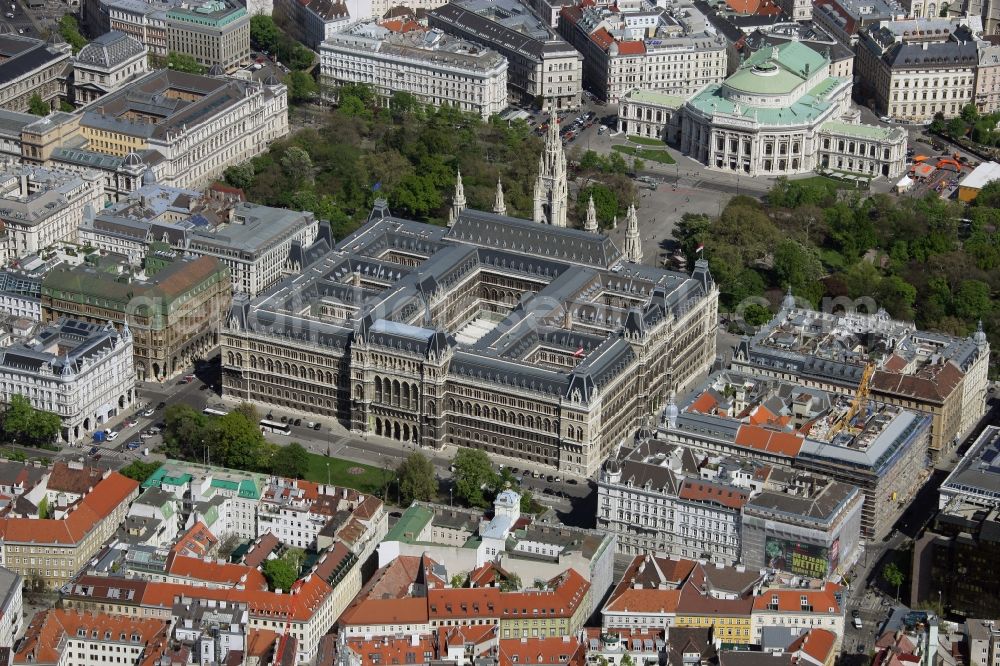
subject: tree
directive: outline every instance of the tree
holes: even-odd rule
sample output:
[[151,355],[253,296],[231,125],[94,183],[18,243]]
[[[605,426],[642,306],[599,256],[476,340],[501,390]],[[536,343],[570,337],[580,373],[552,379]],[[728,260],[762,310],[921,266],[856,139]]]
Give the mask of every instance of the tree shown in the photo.
[[393,115],[394,119],[399,120],[405,117],[416,113],[420,111],[421,105],[417,97],[411,93],[404,91],[395,91],[389,99],[389,108]]
[[286,176],[294,183],[299,184],[312,182],[312,174],[313,166],[312,161],[307,151],[300,147],[296,146],[291,146],[285,152],[281,159],[281,167]]
[[76,53],[84,46],[88,43],[87,39],[81,34],[76,17],[71,14],[65,14],[59,21],[58,29],[61,36],[71,47],[74,54]]
[[251,17],[250,24],[250,39],[252,44],[259,50],[269,53],[276,53],[282,36],[281,30],[278,27],[271,16],[260,14],[256,14]]
[[822,275],[822,268],[816,256],[808,249],[801,244],[791,239],[786,238],[781,241],[775,250],[773,258],[773,269],[780,284],[792,286],[796,292],[802,292],[805,288],[814,284]]
[[28,112],[34,115],[43,116],[47,116],[51,112],[51,108],[48,103],[45,102],[38,93],[34,93],[30,98]]
[[419,452],[415,451],[408,455],[401,463],[397,470],[401,506],[408,506],[414,501],[431,501],[435,496],[438,485],[433,465],[429,459]]
[[245,190],[249,189],[253,184],[255,175],[254,167],[252,162],[248,161],[241,164],[234,165],[227,168],[224,172],[224,179],[231,186]]
[[510,573],[500,581],[500,588],[501,592],[514,592],[522,589],[522,582],[519,576],[514,573]]
[[3,427],[6,434],[16,440],[19,437],[30,431],[34,410],[29,401],[24,395],[16,394],[12,398],[4,416]]
[[194,74],[204,74],[205,69],[193,56],[172,51],[168,53],[166,65],[169,69]]
[[987,315],[992,308],[989,285],[979,280],[963,280],[960,285],[958,290],[954,297],[953,304],[956,316],[969,320],[981,319]]
[[42,497],[38,505],[38,519],[45,519],[49,517],[49,508],[47,495]]
[[292,442],[273,457],[271,471],[273,475],[295,479],[304,479],[309,469],[309,454],[301,444]]
[[461,448],[456,454],[453,460],[455,493],[459,499],[472,506],[486,507],[487,503],[484,492],[494,481],[496,476],[489,458],[485,452],[477,449]]
[[899,589],[904,580],[904,574],[895,562],[890,562],[885,565],[882,571],[883,579],[892,586],[896,587],[896,599],[898,602],[899,596]]
[[218,555],[221,559],[228,560],[233,553],[241,544],[242,540],[238,534],[234,533],[231,533],[221,540],[217,551]]
[[756,327],[761,326],[769,321],[773,318],[773,314],[767,308],[760,304],[756,303],[750,303],[744,308],[743,315],[743,319],[749,326]]
[[622,657],[619,663],[622,666],[634,666],[634,661],[630,654],[626,652]]
[[147,480],[161,465],[157,462],[147,462],[139,460],[135,460],[120,470],[120,473],[127,477],[137,481],[141,484]]
[[315,79],[307,72],[295,70],[289,73],[284,82],[288,88],[288,97],[290,102],[295,103],[307,102],[313,99],[318,89]]
[[619,213],[619,204],[615,195],[607,186],[600,183],[595,183],[580,190],[577,199],[577,217],[581,220],[585,220],[590,197],[593,196],[596,214],[599,224],[603,226],[609,226],[613,220]]
[[283,558],[267,560],[263,565],[262,570],[263,574],[267,580],[271,590],[281,590],[287,593],[298,578],[298,571],[290,562]]
[[241,402],[233,411],[237,412],[243,415],[245,419],[252,423],[257,423],[260,419],[260,418],[257,408],[252,403],[246,402]]
[[456,574],[451,577],[450,583],[451,587],[456,588],[460,588],[464,587],[466,580],[466,575],[462,574]]
[[33,415],[31,437],[36,443],[45,444],[52,444],[59,434],[62,427],[62,422],[60,417],[54,413],[41,410],[35,410]]
[[947,132],[951,137],[956,138],[964,137],[969,128],[967,123],[960,117],[956,117],[947,122]]

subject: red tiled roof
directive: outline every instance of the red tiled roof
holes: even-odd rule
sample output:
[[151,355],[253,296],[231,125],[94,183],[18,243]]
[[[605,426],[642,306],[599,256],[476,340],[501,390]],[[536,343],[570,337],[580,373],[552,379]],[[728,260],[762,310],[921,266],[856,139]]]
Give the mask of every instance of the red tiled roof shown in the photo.
[[602,27],[595,31],[590,35],[592,41],[606,51],[610,46],[615,41],[613,37],[606,29]]
[[80,542],[98,523],[108,517],[115,508],[127,502],[131,495],[137,492],[139,483],[116,472],[112,472],[102,480],[73,507],[66,518],[60,520],[52,519],[6,518],[0,520],[0,537],[8,542],[21,543],[70,545]]
[[168,572],[175,577],[188,578],[195,580],[216,583],[227,583],[231,585],[243,584],[247,589],[267,590],[267,583],[262,573],[257,569],[246,565],[208,561],[192,557],[170,554],[168,564]]
[[532,591],[512,592],[501,595],[500,602],[503,615],[522,617],[571,617],[583,602],[590,588],[590,583],[574,569],[570,568],[549,582],[549,586],[555,588],[550,591]]
[[645,49],[644,42],[635,40],[630,40],[628,41],[619,41],[617,45],[619,55],[640,55],[645,53]]
[[[390,664],[409,665],[426,664],[434,658],[436,652],[432,636],[428,635],[416,636],[415,644],[411,637],[400,638],[385,636],[366,641],[362,639],[347,639],[345,647],[355,653],[359,658],[360,666],[385,666]],[[426,657],[429,652],[430,658]]]
[[820,664],[824,664],[830,656],[836,642],[836,635],[828,630],[820,628],[812,628],[793,642],[786,650],[792,653],[801,652],[807,655],[814,661]]
[[771,609],[771,612],[781,612],[796,613],[809,612],[802,610],[801,598],[806,597],[808,605],[812,607],[812,612],[826,614],[830,613],[841,614],[841,610],[836,595],[841,589],[840,585],[834,583],[826,582],[822,589],[765,589],[755,598],[753,607],[755,611],[768,611],[774,597],[778,600],[777,609]]
[[713,502],[734,509],[740,509],[746,503],[749,498],[748,494],[737,489],[716,485],[707,481],[698,481],[687,479],[683,483],[679,493],[680,498],[694,501]]
[[705,391],[688,407],[686,411],[696,413],[709,414],[719,405],[713,394],[709,391]]
[[147,650],[159,654],[166,642],[168,625],[162,620],[96,613],[88,613],[65,609],[50,609],[36,614],[27,629],[19,650],[14,659],[14,664],[59,664],[67,639],[74,640],[83,633],[88,639],[105,640],[104,636],[110,634],[112,641],[122,641],[121,635],[126,634],[124,641],[129,642],[134,634],[140,643],[147,646]]
[[172,553],[196,557],[203,557],[211,552],[214,547],[218,544],[219,540],[211,532],[203,522],[198,521],[183,535],[179,538],[177,542],[171,549]]
[[499,666],[522,666],[528,664],[535,666],[584,666],[586,659],[586,649],[577,637],[548,637],[546,638],[505,639],[499,640],[498,661]]
[[964,375],[960,369],[950,362],[926,365],[914,374],[899,374],[875,370],[871,380],[871,390],[876,393],[920,399],[931,402],[943,403],[959,385]]
[[735,439],[737,445],[751,448],[757,450],[789,457],[797,457],[804,439],[800,434],[777,431],[764,427],[744,424],[740,426]]
[[[688,560],[679,560],[657,557],[650,555],[639,555],[634,558],[603,609],[613,612],[673,613],[680,598],[679,586],[688,578],[695,566],[695,562]],[[641,585],[638,589],[634,585]]]

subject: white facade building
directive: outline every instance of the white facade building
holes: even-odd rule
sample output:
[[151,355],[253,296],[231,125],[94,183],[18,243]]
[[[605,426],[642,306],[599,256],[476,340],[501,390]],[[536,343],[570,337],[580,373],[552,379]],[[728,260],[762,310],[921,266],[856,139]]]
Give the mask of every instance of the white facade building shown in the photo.
[[858,115],[850,106],[851,80],[830,76],[830,59],[795,41],[755,52],[723,83],[707,87],[686,101],[679,116],[681,151],[712,169],[749,175],[787,175],[812,172],[821,167],[873,178],[879,176],[896,177],[906,169],[906,132],[898,128],[886,128],[856,123]]
[[627,554],[662,553],[671,557],[701,559],[728,565],[740,561],[740,510],[749,497],[748,492],[725,483],[698,479],[697,461],[686,448],[648,440],[640,444],[624,458],[608,459],[598,479],[597,527],[618,535],[618,551]]
[[101,326],[64,318],[52,326],[44,328],[26,342],[12,345],[0,351],[0,392],[4,402],[9,403],[14,395],[26,396],[34,408],[58,414],[63,421],[63,439],[69,442],[78,442],[89,433],[99,429],[108,419],[133,404],[135,376],[133,368],[132,337],[127,325],[119,333],[112,324]]
[[507,61],[497,52],[445,34],[439,30],[394,33],[382,26],[372,23],[359,23],[342,32],[335,34],[320,46],[322,78],[326,87],[332,88],[345,83],[371,84],[382,98],[390,98],[394,92],[409,92],[425,103],[436,107],[447,104],[464,111],[476,113],[485,119],[507,108]]
[[18,573],[0,566],[0,648],[9,648],[13,646],[15,639],[19,635],[22,624],[23,602],[22,589],[24,580]]
[[0,172],[0,218],[7,234],[5,257],[9,260],[32,254],[58,241],[77,242],[78,230],[86,209],[99,210],[105,202],[103,183],[99,173],[92,171],[78,173],[32,166],[22,166],[7,162]]
[[115,91],[132,80],[149,72],[148,59],[149,51],[145,45],[130,35],[116,31],[111,31],[96,38],[80,50],[74,58],[73,64],[74,100],[77,104],[87,104],[106,94]]
[[[691,95],[707,85],[720,82],[726,77],[728,62],[726,39],[709,31],[706,18],[696,6],[690,4],[670,15],[657,12],[615,12],[605,6],[598,7],[591,4],[565,7],[560,12],[559,29],[562,36],[584,55],[584,84],[598,96],[610,102],[616,102],[631,90],[638,88],[679,95]],[[674,15],[685,17],[675,20]]]
[[874,110],[895,119],[916,122],[930,121],[939,111],[946,117],[956,117],[964,106],[975,101],[976,73],[979,63],[979,45],[977,37],[965,19],[954,20],[931,18],[899,21],[885,21],[861,33],[857,47],[856,72],[861,82],[862,99],[871,102]]
[[337,0],[276,0],[274,8],[274,12],[280,24],[286,27],[297,40],[314,50],[319,50],[321,43],[332,38],[336,33],[348,28],[353,21],[369,19],[371,12],[369,4],[367,13],[359,16],[352,16],[347,3]]

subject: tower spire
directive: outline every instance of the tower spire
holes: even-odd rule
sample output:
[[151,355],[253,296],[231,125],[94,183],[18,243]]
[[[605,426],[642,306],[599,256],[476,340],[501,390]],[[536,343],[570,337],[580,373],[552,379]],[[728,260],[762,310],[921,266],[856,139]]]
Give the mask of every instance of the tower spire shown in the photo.
[[567,175],[567,163],[559,133],[558,118],[554,106],[550,102],[549,113],[549,124],[543,151],[539,160],[539,170],[534,190],[534,221],[562,227],[567,227],[568,190]]
[[627,222],[624,253],[626,260],[633,263],[641,263],[642,259],[642,250],[640,240],[636,210],[633,202],[629,207],[627,215]]
[[598,225],[595,206],[592,193],[591,192],[589,199],[587,208],[586,219],[584,227],[585,231],[596,233],[598,232]]
[[501,179],[498,176],[494,206],[493,210],[496,214],[506,216],[507,213],[505,203]]
[[466,206],[466,199],[464,193],[464,188],[461,176],[460,169],[458,169],[457,174],[455,190],[452,206],[449,216],[448,226],[452,226],[459,216],[464,210]]

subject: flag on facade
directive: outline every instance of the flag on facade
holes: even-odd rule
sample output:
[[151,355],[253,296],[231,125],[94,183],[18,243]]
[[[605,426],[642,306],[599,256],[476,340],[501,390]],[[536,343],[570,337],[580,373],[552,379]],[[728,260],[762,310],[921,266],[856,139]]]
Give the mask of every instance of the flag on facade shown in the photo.
[[574,354],[574,358],[579,358],[583,356],[584,354],[584,347],[580,346],[576,351]]
[[696,253],[700,253],[703,252],[704,248],[704,243],[699,243],[696,248]]

